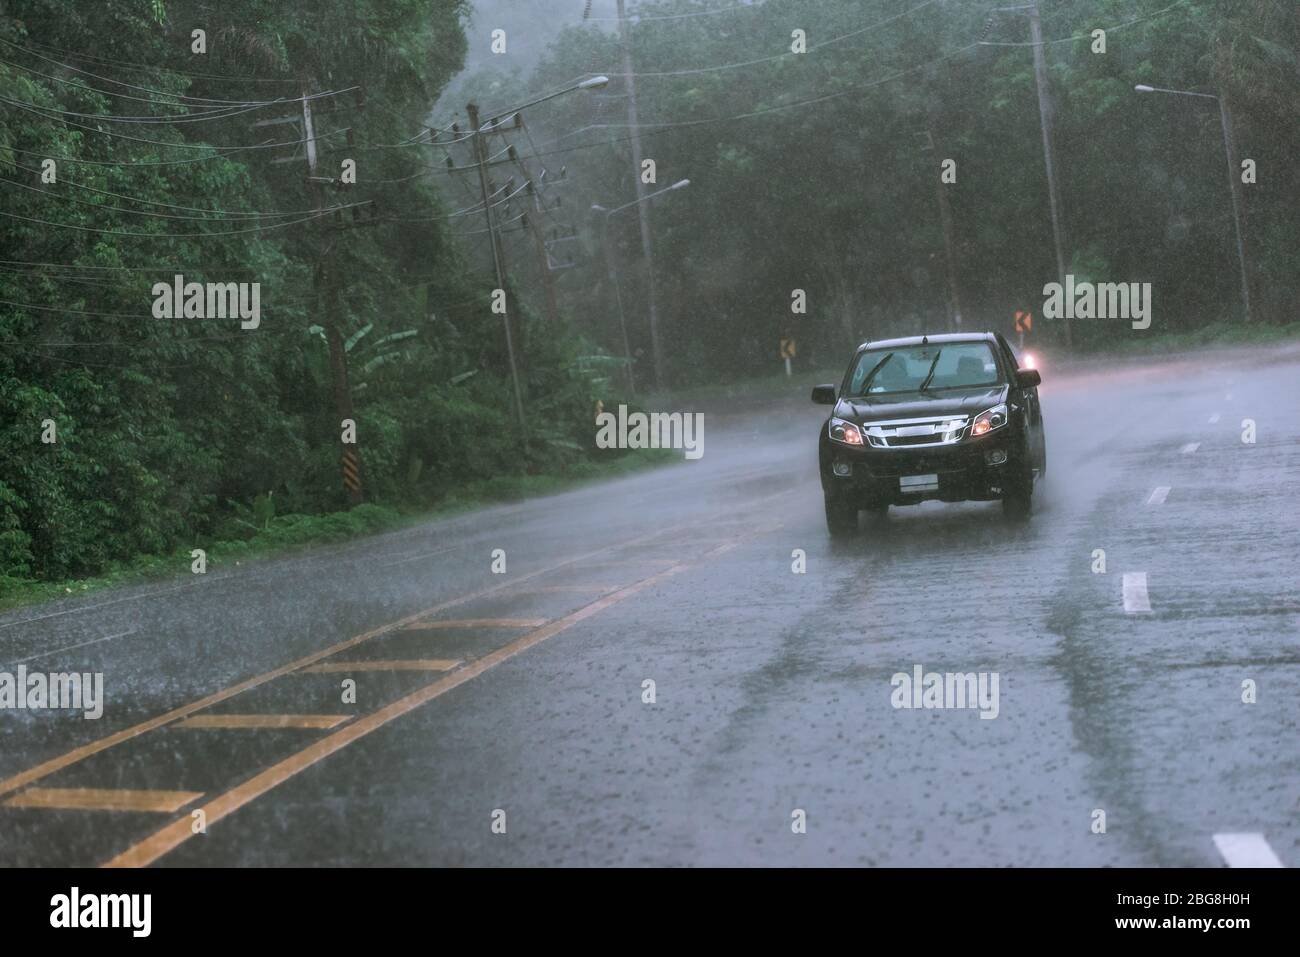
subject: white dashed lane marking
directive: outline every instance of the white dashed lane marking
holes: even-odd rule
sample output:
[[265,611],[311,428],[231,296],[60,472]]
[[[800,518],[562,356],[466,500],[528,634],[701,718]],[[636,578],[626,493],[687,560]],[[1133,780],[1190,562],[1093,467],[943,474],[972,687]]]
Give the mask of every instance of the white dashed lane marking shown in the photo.
[[1182,454],[1188,454],[1196,452],[1200,446],[1200,442],[1193,442],[1185,445],[1180,450]]
[[1209,424],[1215,424],[1219,422],[1221,417],[1219,413],[1215,413],[1210,416],[1208,420]]
[[1145,504],[1150,505],[1159,505],[1164,503],[1170,491],[1170,487],[1163,486],[1154,488]]
[[1151,609],[1147,586],[1147,576],[1145,572],[1129,572],[1123,574],[1122,591],[1124,609],[1126,613],[1149,613]]
[[1261,833],[1225,833],[1213,835],[1213,841],[1217,849],[1230,868],[1283,868],[1282,864],[1267,841]]
[[6,668],[48,657],[87,646],[136,634],[137,628],[126,631],[46,651],[4,664]]

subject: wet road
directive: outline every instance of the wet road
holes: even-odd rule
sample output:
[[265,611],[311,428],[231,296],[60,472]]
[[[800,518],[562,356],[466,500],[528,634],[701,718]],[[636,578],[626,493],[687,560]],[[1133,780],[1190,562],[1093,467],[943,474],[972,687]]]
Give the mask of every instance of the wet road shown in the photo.
[[[1294,348],[1043,371],[1050,469],[1029,524],[1007,523],[996,503],[897,508],[842,545],[827,539],[816,472],[816,426],[826,413],[808,403],[806,383],[747,417],[707,414],[704,458],[522,504],[495,508],[358,543],[0,617],[0,670],[103,672],[104,717],[0,709],[0,864],[9,865],[994,865],[1300,865],[1300,351]],[[997,675],[996,718],[976,708],[894,708],[892,677],[921,671]],[[1255,442],[1243,442],[1243,419],[1255,421]]]

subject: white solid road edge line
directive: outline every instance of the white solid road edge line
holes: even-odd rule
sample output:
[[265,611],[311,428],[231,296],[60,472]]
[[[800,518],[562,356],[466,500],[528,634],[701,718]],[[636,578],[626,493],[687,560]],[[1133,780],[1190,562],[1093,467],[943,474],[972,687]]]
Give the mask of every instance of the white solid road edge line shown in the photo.
[[1188,454],[1196,452],[1200,446],[1200,442],[1193,442],[1184,445],[1180,450],[1182,454]]
[[1164,503],[1168,494],[1171,491],[1170,487],[1162,486],[1154,489],[1151,493],[1146,503],[1148,506],[1153,505],[1159,505]]
[[1148,595],[1147,582],[1147,576],[1145,572],[1128,572],[1123,574],[1122,587],[1123,604],[1125,612],[1130,614],[1151,612],[1151,607]]
[[1261,833],[1226,833],[1213,835],[1213,843],[1230,868],[1282,868],[1283,865]]

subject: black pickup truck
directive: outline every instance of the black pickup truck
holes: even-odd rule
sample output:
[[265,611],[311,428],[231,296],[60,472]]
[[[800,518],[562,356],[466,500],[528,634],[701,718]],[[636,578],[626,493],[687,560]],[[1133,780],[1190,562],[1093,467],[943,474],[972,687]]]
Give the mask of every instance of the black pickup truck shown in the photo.
[[1037,389],[1042,378],[1037,370],[1020,368],[1007,341],[998,333],[932,335],[870,342],[858,347],[840,385],[818,385],[812,391],[813,402],[834,407],[819,436],[819,460],[828,529],[834,537],[856,531],[859,510],[885,512],[889,506],[914,504],[931,498],[944,501],[1001,500],[1008,515],[1025,518],[1030,512],[1034,482],[1046,472],[1045,438]]

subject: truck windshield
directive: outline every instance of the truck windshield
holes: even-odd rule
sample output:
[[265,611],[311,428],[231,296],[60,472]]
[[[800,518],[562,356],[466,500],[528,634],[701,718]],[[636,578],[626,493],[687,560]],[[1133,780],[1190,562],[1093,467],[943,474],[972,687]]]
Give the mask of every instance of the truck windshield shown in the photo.
[[987,342],[942,343],[865,351],[859,355],[852,371],[846,395],[851,396],[928,391],[998,385],[1002,380],[994,355]]

